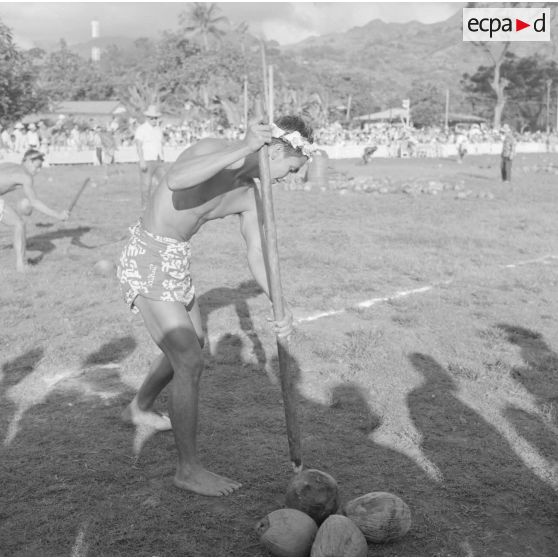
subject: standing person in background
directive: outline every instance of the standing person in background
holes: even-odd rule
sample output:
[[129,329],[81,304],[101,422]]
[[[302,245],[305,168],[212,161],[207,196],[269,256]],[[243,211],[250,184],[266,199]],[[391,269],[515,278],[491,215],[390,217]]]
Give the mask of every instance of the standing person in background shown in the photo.
[[467,153],[467,138],[463,131],[459,131],[456,137],[456,143],[458,158],[458,164],[462,164],[464,158]]
[[2,148],[6,151],[12,151],[13,147],[10,131],[6,128],[2,128],[1,127],[2,131],[0,135],[0,139],[2,146]]
[[139,160],[140,178],[140,192],[142,209],[145,205],[145,198],[144,193],[147,189],[147,200],[151,194],[152,179],[159,162],[163,161],[163,134],[159,120],[162,115],[157,106],[150,104],[148,108],[144,113],[146,121],[137,128],[134,137]]
[[515,155],[516,149],[516,140],[512,131],[508,125],[505,125],[503,129],[505,135],[502,148],[501,157],[501,175],[503,183],[510,183],[511,179],[512,161]]
[[95,149],[97,162],[101,167],[103,164],[103,148],[101,134],[101,128],[98,124],[93,131],[93,145]]
[[14,137],[14,152],[24,152],[26,149],[26,136],[23,131],[24,129],[23,123],[19,122],[15,124],[13,133]]
[[29,149],[38,149],[40,146],[40,138],[35,123],[31,122],[33,123],[28,124],[28,129],[26,135],[27,145]]

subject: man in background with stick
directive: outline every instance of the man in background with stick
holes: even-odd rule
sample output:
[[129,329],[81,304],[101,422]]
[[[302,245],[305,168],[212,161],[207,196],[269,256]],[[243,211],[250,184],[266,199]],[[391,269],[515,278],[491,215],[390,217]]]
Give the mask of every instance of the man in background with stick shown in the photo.
[[[263,239],[260,195],[253,179],[259,178],[259,148],[269,144],[270,176],[275,181],[291,173],[297,172],[308,159],[312,150],[312,130],[297,116],[287,116],[278,120],[276,125],[254,124],[250,126],[244,139],[234,142],[218,139],[204,139],[185,150],[162,178],[138,223],[130,229],[132,235],[122,253],[118,274],[125,300],[132,310],[140,313],[150,334],[162,351],[133,400],[123,413],[124,419],[137,425],[147,425],[160,431],[172,428],[178,452],[178,461],[174,482],[177,487],[205,495],[216,496],[229,494],[240,487],[239,483],[208,471],[199,461],[196,448],[199,384],[203,368],[202,350],[204,339],[199,309],[189,270],[190,240],[205,222],[233,215],[239,216],[240,231],[246,242],[248,265],[255,279],[266,294],[270,294]],[[170,419],[153,411],[153,403],[163,388],[170,383],[169,403]],[[284,319],[274,324],[277,335],[286,337],[292,332],[292,315],[287,309]]]
[[[34,187],[34,177],[41,169],[44,159],[44,154],[35,149],[29,149],[25,153],[21,164],[11,163],[0,163],[0,196],[12,191],[21,186],[26,197],[29,202],[29,212],[33,208],[50,217],[64,221],[70,216],[68,211],[56,211],[50,208],[37,197]],[[26,271],[28,267],[25,256],[26,243],[25,224],[18,212],[5,203],[5,200],[0,197],[0,223],[14,228],[14,248],[16,256],[16,269],[20,272]]]

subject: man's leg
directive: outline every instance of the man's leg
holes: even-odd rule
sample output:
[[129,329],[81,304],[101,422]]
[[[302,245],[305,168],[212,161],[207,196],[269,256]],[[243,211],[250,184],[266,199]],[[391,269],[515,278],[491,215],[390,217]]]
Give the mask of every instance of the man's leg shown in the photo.
[[501,159],[501,179],[504,183],[506,180],[506,160],[503,156]]
[[139,180],[140,198],[142,211],[144,209],[145,205],[145,193],[144,195],[145,188],[146,176],[148,171],[143,171],[139,165],[138,166],[139,176]]
[[164,173],[163,164],[161,161],[151,161],[147,163],[148,167],[147,175],[147,199],[150,200],[151,196],[153,190],[158,184]]
[[186,309],[181,303],[154,301],[140,296],[136,300],[136,305],[140,311],[149,332],[154,340],[164,353],[172,368],[172,378],[169,385],[170,389],[169,407],[172,426],[178,453],[178,463],[174,483],[178,487],[205,495],[216,496],[229,494],[240,487],[239,483],[207,471],[198,460],[196,444],[197,432],[199,383],[203,367],[202,351],[194,325]]
[[2,222],[3,223],[14,228],[14,249],[16,256],[16,270],[23,273],[27,268],[26,255],[26,244],[25,223],[17,213],[10,207],[6,204],[4,207]]
[[[144,424],[161,431],[168,430],[172,428],[169,418],[151,410],[157,397],[172,379],[173,375],[173,370],[167,356],[163,353],[156,358],[148,374],[131,403],[122,413],[122,418],[126,421],[137,425]],[[204,345],[204,335],[199,307],[196,297],[186,308],[195,331],[201,349]]]

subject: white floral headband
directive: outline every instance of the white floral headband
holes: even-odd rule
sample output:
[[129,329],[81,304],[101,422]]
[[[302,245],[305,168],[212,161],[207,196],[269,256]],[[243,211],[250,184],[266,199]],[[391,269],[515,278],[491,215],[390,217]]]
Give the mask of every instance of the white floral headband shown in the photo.
[[300,150],[306,157],[310,158],[312,155],[318,148],[301,135],[299,131],[288,132],[288,133],[277,126],[277,125],[273,123],[271,124],[272,130],[272,137],[284,141],[289,144],[295,149]]

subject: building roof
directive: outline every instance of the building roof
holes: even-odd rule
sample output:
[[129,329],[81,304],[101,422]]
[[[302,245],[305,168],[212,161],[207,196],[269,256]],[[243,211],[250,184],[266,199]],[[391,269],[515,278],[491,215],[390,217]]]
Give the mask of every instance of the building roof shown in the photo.
[[385,110],[357,117],[352,120],[365,121],[385,121],[398,120],[406,117],[408,113],[407,109],[401,108],[391,108]]
[[480,123],[487,122],[488,119],[474,115],[458,113],[450,113],[448,116],[448,124],[465,123]]
[[58,114],[77,115],[110,115],[125,112],[126,108],[121,102],[117,101],[64,101],[56,104],[53,108],[53,113]]

